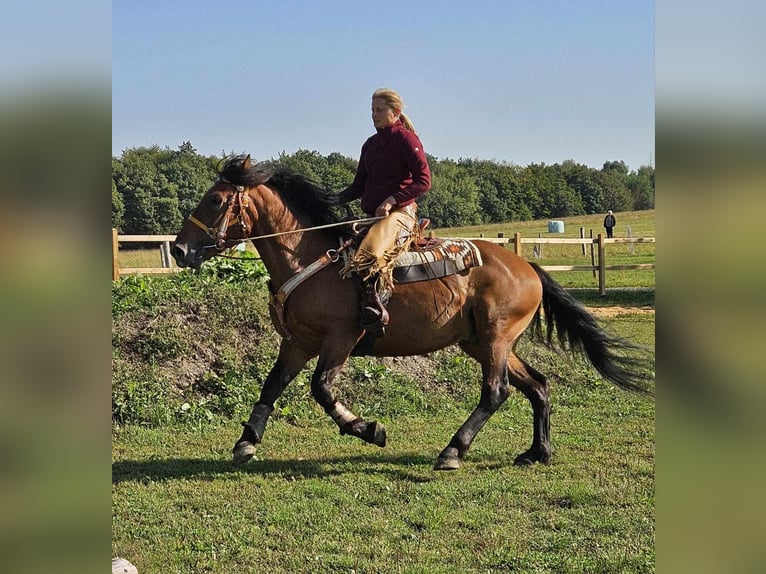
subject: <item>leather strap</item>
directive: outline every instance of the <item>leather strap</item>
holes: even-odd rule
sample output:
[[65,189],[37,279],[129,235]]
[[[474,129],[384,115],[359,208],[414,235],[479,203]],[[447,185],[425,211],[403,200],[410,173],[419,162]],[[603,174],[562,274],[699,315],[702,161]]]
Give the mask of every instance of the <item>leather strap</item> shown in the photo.
[[274,308],[278,323],[277,328],[285,339],[291,339],[291,335],[287,329],[284,317],[286,301],[289,296],[299,285],[325,267],[339,260],[340,253],[344,250],[354,241],[350,239],[342,243],[338,250],[332,249],[329,250],[308,266],[287,280],[282,285],[271,298],[271,303]]

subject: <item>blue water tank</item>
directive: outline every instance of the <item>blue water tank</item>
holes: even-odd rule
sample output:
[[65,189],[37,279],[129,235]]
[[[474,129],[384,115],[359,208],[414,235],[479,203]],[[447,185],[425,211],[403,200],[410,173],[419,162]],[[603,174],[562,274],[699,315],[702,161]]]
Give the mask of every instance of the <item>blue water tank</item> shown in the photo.
[[564,233],[565,229],[564,222],[562,221],[548,221],[548,233]]

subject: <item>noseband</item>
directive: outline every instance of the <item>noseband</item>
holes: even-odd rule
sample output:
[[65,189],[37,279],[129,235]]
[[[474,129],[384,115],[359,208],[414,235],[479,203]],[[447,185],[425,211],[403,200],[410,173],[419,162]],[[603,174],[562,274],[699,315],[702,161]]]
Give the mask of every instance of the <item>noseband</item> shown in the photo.
[[237,224],[241,226],[244,237],[248,237],[252,228],[252,222],[250,216],[247,211],[250,199],[243,186],[234,184],[226,179],[222,178],[219,180],[230,185],[234,192],[228,199],[225,211],[218,217],[210,228],[191,214],[188,219],[203,230],[210,237],[215,240],[215,246],[218,251],[222,251],[225,247],[227,239],[226,238],[229,228]]

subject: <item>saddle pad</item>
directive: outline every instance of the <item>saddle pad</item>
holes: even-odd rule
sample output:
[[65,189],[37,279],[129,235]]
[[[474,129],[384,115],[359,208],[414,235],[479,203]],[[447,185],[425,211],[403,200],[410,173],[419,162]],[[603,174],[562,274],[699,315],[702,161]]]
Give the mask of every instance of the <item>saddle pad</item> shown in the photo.
[[396,283],[405,283],[428,280],[455,274],[475,266],[480,266],[482,262],[479,250],[471,241],[463,239],[445,239],[438,241],[432,241],[424,246],[413,246],[413,250],[401,254],[394,260],[393,278]]

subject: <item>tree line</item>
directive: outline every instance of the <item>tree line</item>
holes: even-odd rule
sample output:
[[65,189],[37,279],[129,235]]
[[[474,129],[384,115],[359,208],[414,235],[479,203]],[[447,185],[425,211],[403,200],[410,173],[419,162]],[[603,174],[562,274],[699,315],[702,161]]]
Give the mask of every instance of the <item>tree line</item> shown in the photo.
[[[609,161],[597,169],[568,160],[552,165],[534,163],[526,166],[480,159],[439,159],[428,155],[432,176],[432,189],[419,199],[419,215],[431,219],[433,226],[442,228],[602,213],[609,209],[619,211],[653,209],[655,201],[655,169],[645,165],[631,172],[623,161]],[[156,146],[131,148],[112,158],[112,226],[126,234],[175,234],[217,176],[216,168],[224,156],[199,155],[190,142],[185,142],[175,150]],[[350,184],[356,171],[357,161],[335,152],[325,156],[315,151],[301,149],[292,154],[282,153],[271,162],[294,169],[338,193]],[[353,208],[360,214],[357,203]]]

